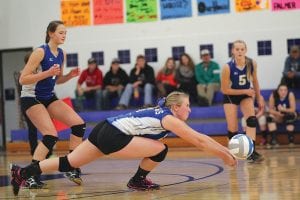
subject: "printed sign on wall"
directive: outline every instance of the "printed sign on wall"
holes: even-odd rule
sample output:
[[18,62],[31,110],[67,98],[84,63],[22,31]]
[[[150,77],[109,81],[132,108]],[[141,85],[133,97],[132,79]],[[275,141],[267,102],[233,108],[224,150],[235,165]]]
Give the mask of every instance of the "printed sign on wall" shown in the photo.
[[94,0],[93,11],[94,9],[94,24],[108,24],[119,23],[123,23],[123,1],[121,0]]
[[75,26],[86,25],[90,25],[90,1],[88,0],[61,0],[61,20],[64,22],[65,26]]
[[235,8],[237,12],[253,11],[256,10],[264,10],[269,9],[269,0],[235,0]]
[[205,15],[214,14],[229,13],[230,11],[230,4],[229,0],[197,0],[197,7],[198,15]]
[[141,22],[156,21],[157,19],[157,4],[156,0],[126,0],[127,20],[127,22]]
[[168,19],[186,17],[191,17],[192,15],[192,11],[191,0],[160,0],[161,19]]
[[290,10],[298,9],[300,9],[300,1],[298,0],[272,0],[272,11]]

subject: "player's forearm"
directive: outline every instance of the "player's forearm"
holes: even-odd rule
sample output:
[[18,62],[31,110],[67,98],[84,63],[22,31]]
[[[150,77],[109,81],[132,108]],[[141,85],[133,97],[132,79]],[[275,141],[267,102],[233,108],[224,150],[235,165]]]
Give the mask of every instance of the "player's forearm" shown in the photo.
[[222,88],[222,93],[228,95],[242,95],[246,94],[246,93],[244,89],[237,89],[225,88],[227,89]]
[[62,84],[70,80],[71,78],[73,78],[68,75],[62,75],[64,76],[59,76],[57,80],[56,81],[57,84]]
[[37,82],[47,78],[49,77],[49,73],[46,71],[43,72],[35,74],[21,75],[19,81],[20,84],[22,85],[26,85],[33,84]]

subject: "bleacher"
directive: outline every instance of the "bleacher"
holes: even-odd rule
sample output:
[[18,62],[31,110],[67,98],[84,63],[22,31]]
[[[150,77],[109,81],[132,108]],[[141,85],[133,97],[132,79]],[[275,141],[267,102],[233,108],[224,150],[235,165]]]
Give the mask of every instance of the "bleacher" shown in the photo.
[[[187,122],[192,128],[202,133],[206,134],[210,136],[227,136],[227,124],[225,119],[225,115],[223,107],[221,103],[223,98],[221,93],[217,92],[214,98],[214,105],[209,107],[192,107],[192,111],[190,114],[189,120]],[[95,124],[107,118],[107,117],[114,116],[130,111],[131,110],[124,110],[120,111],[114,110],[108,111],[93,111],[79,112],[79,114],[82,118],[87,124],[87,127],[84,138],[87,138]],[[27,129],[20,129],[16,130],[11,130],[11,142],[27,142],[28,140]],[[59,140],[68,140],[70,133],[70,128],[59,132]],[[273,90],[263,90],[262,93],[266,101]],[[296,127],[297,132],[300,132],[300,121],[296,123]],[[294,91],[297,99],[300,99],[300,91]],[[285,127],[279,125],[279,132],[285,132]],[[300,110],[300,102],[297,102],[297,110]],[[177,137],[173,134],[169,134],[168,138]],[[240,118],[242,115],[240,110],[238,114]],[[42,136],[39,132],[39,137],[41,140]]]

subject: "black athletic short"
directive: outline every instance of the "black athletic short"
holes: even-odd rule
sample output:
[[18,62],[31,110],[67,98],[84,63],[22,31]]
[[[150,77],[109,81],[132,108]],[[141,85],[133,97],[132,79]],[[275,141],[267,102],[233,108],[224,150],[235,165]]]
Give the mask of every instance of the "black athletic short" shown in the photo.
[[240,105],[240,102],[244,99],[249,98],[253,98],[247,95],[223,95],[223,104],[231,104]]
[[90,134],[88,138],[89,141],[93,144],[103,153],[107,155],[108,154],[116,152],[122,149],[127,145],[128,145],[134,136],[130,135],[127,135],[112,125],[110,124],[105,120],[97,124],[93,129]]
[[21,100],[21,109],[23,113],[26,113],[26,110],[35,105],[39,104],[43,104],[46,108],[53,102],[59,99],[55,95],[50,98],[51,99],[45,100],[38,100],[37,98],[33,97],[22,97]]

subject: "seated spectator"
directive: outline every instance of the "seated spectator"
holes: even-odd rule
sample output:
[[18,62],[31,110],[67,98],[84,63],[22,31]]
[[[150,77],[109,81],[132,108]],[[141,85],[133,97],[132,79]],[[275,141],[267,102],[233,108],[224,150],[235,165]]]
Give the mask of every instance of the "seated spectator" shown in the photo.
[[195,66],[193,61],[189,55],[185,53],[183,53],[180,57],[179,62],[179,66],[176,71],[176,77],[175,75],[176,80],[178,83],[178,89],[190,95],[190,100],[192,104],[197,102],[196,82],[195,75]]
[[176,67],[175,60],[171,57],[169,57],[166,61],[164,66],[163,67],[158,73],[156,79],[156,83],[158,91],[158,96],[161,97],[167,96],[170,93],[176,90],[177,88],[177,83],[175,79],[175,75]]
[[103,87],[103,109],[106,110],[111,109],[111,99],[114,98],[120,98],[123,91],[125,87],[129,80],[129,78],[126,72],[120,67],[120,63],[119,59],[113,59],[111,63],[111,66],[109,71],[105,74],[103,82],[104,86]]
[[286,58],[284,68],[282,82],[286,84],[288,88],[296,88],[300,89],[300,51],[299,46],[292,46],[290,49],[290,53],[288,57]]
[[135,67],[131,70],[129,78],[129,82],[126,86],[124,91],[121,96],[119,103],[119,104],[116,108],[117,110],[126,109],[128,106],[133,93],[134,93],[134,98],[138,99],[140,97],[140,93],[144,91],[144,105],[145,107],[152,106],[153,104],[152,99],[153,101],[153,92],[155,81],[154,71],[152,67],[147,64],[144,56],[142,55],[138,55],[140,56],[137,56]]
[[294,129],[294,123],[297,118],[296,107],[296,101],[293,92],[289,91],[288,87],[284,84],[280,84],[276,90],[272,93],[269,99],[269,116],[267,117],[268,127],[269,131],[271,135],[271,145],[276,145],[277,143],[275,131],[277,130],[277,126],[276,123],[283,123],[287,126],[286,127],[288,133],[288,136],[289,144],[293,145],[294,139],[293,133]]
[[215,62],[211,60],[211,56],[209,51],[208,49],[204,49],[200,51],[200,56],[202,60],[202,62],[195,66],[195,74],[197,82],[197,91],[199,99],[203,99],[203,101],[208,103],[208,105],[212,105],[213,98],[215,92],[220,90],[220,69],[219,65]]
[[[260,132],[262,136],[262,138],[260,142],[260,145],[266,145],[268,141],[267,136],[268,138],[268,133],[266,117],[266,108],[265,111],[261,111],[259,110],[257,105],[255,105],[255,112],[259,127]],[[241,123],[244,132],[246,131],[246,127],[247,127],[246,123],[246,119],[243,117],[242,116]]]
[[[103,79],[102,71],[99,69],[96,61],[93,57],[88,60],[88,68],[82,71],[82,72],[78,80],[76,92],[76,97],[78,109],[81,110],[83,109],[83,101],[86,99],[95,99],[96,107],[97,110],[100,110],[101,108],[102,91]],[[82,84],[85,82],[85,86],[84,88]]]

